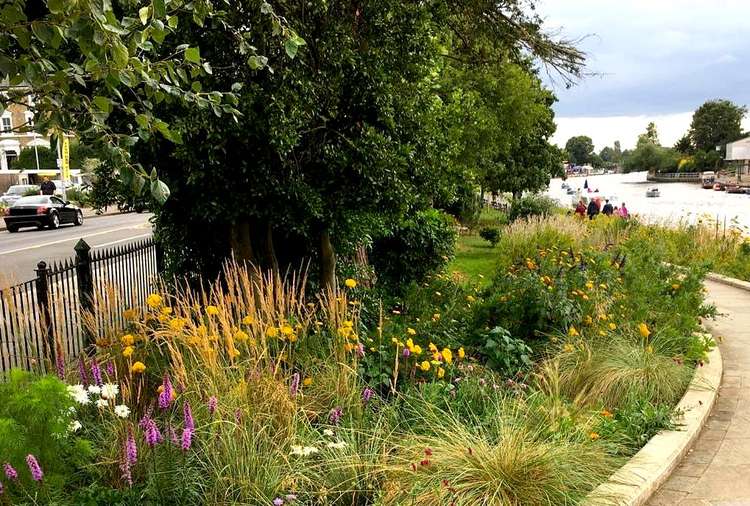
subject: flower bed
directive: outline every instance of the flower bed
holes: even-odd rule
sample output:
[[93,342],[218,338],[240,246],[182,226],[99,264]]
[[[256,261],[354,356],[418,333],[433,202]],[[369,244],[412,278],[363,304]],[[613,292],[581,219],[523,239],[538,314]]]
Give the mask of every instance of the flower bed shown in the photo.
[[388,295],[346,279],[334,293],[306,295],[304,275],[282,279],[229,266],[221,282],[201,290],[183,287],[150,295],[143,310],[127,311],[128,328],[114,329],[98,343],[96,356],[78,359],[74,368],[57,370],[61,379],[14,373],[8,388],[0,391],[0,458],[20,475],[2,479],[4,496],[17,503],[36,501],[64,504],[98,503],[217,504],[487,504],[576,504],[658,431],[671,425],[671,410],[712,342],[694,336],[699,318],[712,313],[702,302],[701,268],[675,269],[663,264],[664,257],[623,230],[615,243],[602,242],[602,234],[562,216],[507,226],[495,251],[498,269],[481,288],[447,273]]

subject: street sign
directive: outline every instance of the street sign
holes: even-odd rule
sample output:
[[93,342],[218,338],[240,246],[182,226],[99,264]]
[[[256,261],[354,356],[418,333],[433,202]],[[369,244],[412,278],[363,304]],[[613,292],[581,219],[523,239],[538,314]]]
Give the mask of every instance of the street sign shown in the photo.
[[69,140],[67,137],[63,137],[62,144],[62,151],[61,178],[63,182],[70,181],[70,166],[69,153],[70,149],[69,144]]

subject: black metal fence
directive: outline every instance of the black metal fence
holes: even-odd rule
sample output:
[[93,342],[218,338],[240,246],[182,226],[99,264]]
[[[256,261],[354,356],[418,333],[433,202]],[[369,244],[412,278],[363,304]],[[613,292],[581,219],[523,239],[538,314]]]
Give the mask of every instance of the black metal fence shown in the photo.
[[148,294],[153,288],[162,269],[162,255],[153,238],[121,246],[93,251],[83,239],[75,245],[75,257],[50,265],[41,260],[37,266],[35,279],[0,290],[0,372],[16,367],[27,369],[45,369],[45,358],[49,358],[53,363],[58,352],[68,358],[75,356],[107,333],[125,327],[124,312],[128,309],[142,307]]

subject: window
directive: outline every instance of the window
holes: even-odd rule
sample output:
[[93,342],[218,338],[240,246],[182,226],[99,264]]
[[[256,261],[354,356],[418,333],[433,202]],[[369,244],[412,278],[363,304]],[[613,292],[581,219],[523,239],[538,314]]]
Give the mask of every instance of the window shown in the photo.
[[12,126],[11,117],[7,116],[6,117],[2,117],[0,127],[0,131],[5,132],[11,132],[12,130]]

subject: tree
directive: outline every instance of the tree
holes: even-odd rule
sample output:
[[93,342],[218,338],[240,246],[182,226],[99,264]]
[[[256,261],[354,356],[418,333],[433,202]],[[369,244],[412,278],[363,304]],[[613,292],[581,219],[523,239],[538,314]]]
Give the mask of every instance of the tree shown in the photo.
[[691,124],[689,134],[695,149],[705,151],[715,150],[717,146],[736,140],[741,137],[742,133],[741,123],[748,110],[745,106],[739,106],[728,100],[710,100],[701,105],[694,113]]
[[624,167],[626,172],[640,171],[659,172],[665,172],[676,171],[680,157],[671,148],[667,148],[660,146],[652,141],[647,134],[641,134],[635,149],[628,153],[624,161]]
[[603,163],[614,163],[616,158],[615,154],[614,149],[608,146],[606,146],[600,151],[599,156]]
[[14,160],[11,166],[12,169],[37,169],[37,155],[38,157],[38,168],[43,169],[57,169],[57,153],[47,147],[39,146],[36,149],[32,147],[22,149],[19,154],[18,158]]
[[614,154],[615,158],[614,161],[619,162],[622,158],[623,153],[622,153],[620,141],[618,140],[617,139],[614,143]]
[[692,141],[689,132],[677,140],[674,146],[674,150],[682,154],[688,155],[694,152]]
[[660,145],[658,137],[658,134],[656,126],[654,122],[649,122],[647,126],[645,134],[644,134],[646,139],[655,145],[659,146]]
[[577,165],[581,165],[589,163],[592,159],[594,148],[593,142],[591,138],[587,136],[576,136],[569,139],[566,144],[565,148],[570,157],[570,162]]

